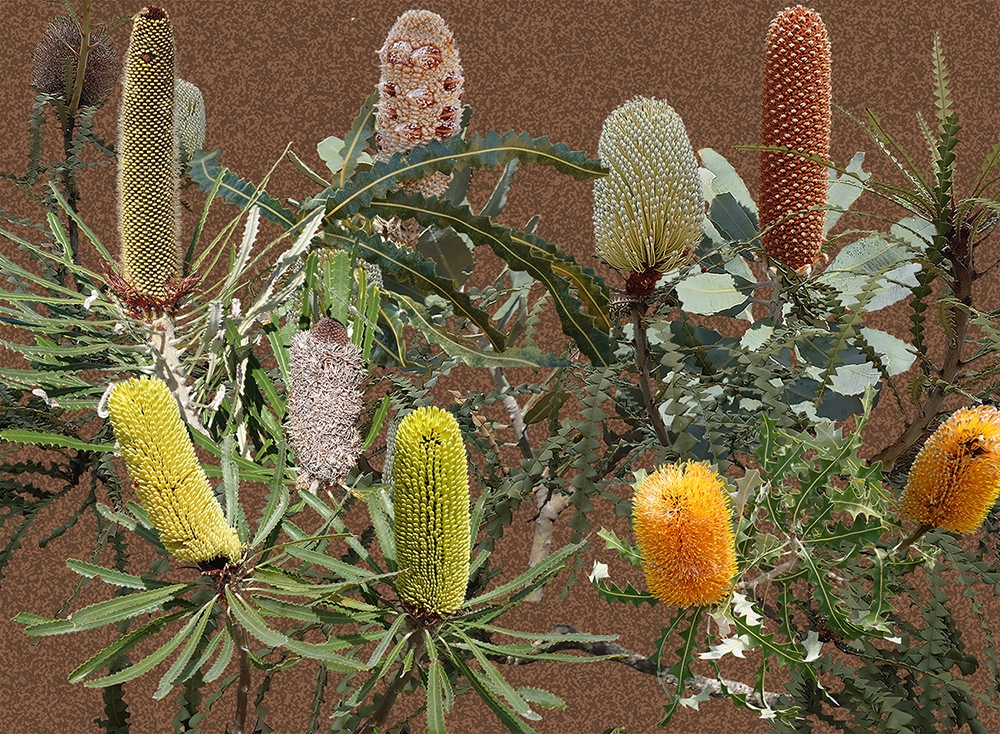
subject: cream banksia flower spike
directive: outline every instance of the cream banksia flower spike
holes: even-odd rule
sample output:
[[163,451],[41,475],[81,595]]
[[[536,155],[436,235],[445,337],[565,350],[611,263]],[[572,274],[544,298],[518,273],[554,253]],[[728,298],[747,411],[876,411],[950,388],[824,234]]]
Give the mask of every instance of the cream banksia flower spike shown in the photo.
[[672,107],[664,101],[637,96],[617,108],[605,119],[597,151],[603,164],[610,169],[609,175],[596,181],[594,187],[594,224],[597,256],[618,271],[631,273],[627,289],[630,295],[643,297],[649,294],[662,273],[676,269],[692,261],[695,247],[703,233],[704,201],[697,163],[682,120]]
[[[800,5],[783,10],[771,23],[766,40],[765,76],[762,103],[761,146],[781,146],[826,160],[829,156],[831,116],[831,77],[830,44],[826,29],[818,13]],[[760,151],[759,214],[763,248],[769,257],[807,276],[820,258],[824,235],[825,210],[803,211],[813,207],[824,207],[827,202],[828,175],[825,166],[790,153]]]
[[138,497],[167,550],[182,561],[202,564],[220,559],[236,562],[242,557],[242,547],[236,531],[227,524],[222,509],[196,457],[193,446],[181,418],[176,400],[165,383],[158,379],[134,378],[114,386],[108,400],[108,409],[114,432]]
[[192,158],[194,152],[203,148],[206,132],[206,118],[205,105],[202,93],[197,86],[177,77],[175,87],[175,113],[176,133],[179,144],[180,166],[182,170]]
[[419,408],[405,416],[396,432],[392,478],[394,487],[394,530],[397,562],[400,572],[396,581],[397,594],[408,608],[438,618],[445,617],[457,611],[464,600],[470,569],[470,495],[466,452],[457,421],[450,413],[434,406]]
[[357,426],[363,407],[361,384],[365,375],[365,367],[361,352],[350,340],[346,329],[338,320],[326,318],[318,322],[311,331],[301,332],[294,337],[290,350],[290,389],[287,424],[290,441],[296,453],[298,465],[304,473],[299,482],[307,486],[314,478],[333,485],[343,479],[356,464],[363,443]]

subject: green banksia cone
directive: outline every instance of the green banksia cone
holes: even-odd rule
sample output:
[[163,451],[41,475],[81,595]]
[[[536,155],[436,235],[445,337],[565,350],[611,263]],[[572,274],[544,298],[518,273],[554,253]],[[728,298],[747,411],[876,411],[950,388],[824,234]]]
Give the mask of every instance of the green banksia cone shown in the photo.
[[619,271],[630,272],[629,291],[638,296],[647,296],[660,274],[690,263],[703,230],[704,200],[695,155],[680,117],[666,101],[637,97],[616,108],[605,121],[599,141],[598,152],[603,164],[610,169],[609,175],[596,181],[594,187],[594,223],[597,255],[605,262]]
[[394,487],[394,524],[397,565],[401,569],[395,585],[400,599],[411,608],[442,617],[455,613],[463,603],[470,569],[469,488],[466,452],[457,422],[451,414],[437,407],[424,407],[411,412],[401,421],[396,432],[392,478]]
[[197,86],[177,77],[175,87],[176,133],[179,144],[180,164],[181,170],[190,161],[194,152],[203,148],[206,131],[206,117],[204,100],[201,92]]
[[350,340],[346,328],[337,320],[328,318],[320,320],[311,331],[296,334],[290,349],[290,389],[287,424],[290,441],[295,451],[299,467],[306,475],[301,477],[302,484],[317,479],[329,483],[336,483],[345,477],[356,464],[363,443],[357,426],[363,407],[361,384],[366,373],[361,351]]
[[[781,146],[825,159],[829,159],[831,115],[831,81],[830,42],[824,25],[818,13],[801,5],[783,10],[771,23],[767,36],[761,130],[761,145]],[[827,201],[828,173],[823,165],[789,153],[762,151],[760,155],[759,212],[763,249],[768,256],[803,274],[807,274],[820,258],[824,235],[825,210],[803,211],[812,207],[824,207]]]
[[158,379],[134,378],[114,386],[108,401],[108,409],[113,428],[135,490],[165,548],[183,562],[202,563],[224,558],[234,562],[242,558],[242,547],[235,530],[228,526],[221,508],[198,461],[174,397],[165,383]]
[[166,12],[151,5],[136,13],[126,61],[119,125],[118,216],[124,280],[138,293],[155,300],[167,301],[180,274],[178,163],[178,150],[175,129],[175,86],[176,62],[172,29]]
[[[407,153],[416,147],[426,145],[435,140],[446,140],[459,133],[461,125],[464,76],[458,52],[451,32],[440,16],[427,10],[410,10],[399,16],[378,53],[381,61],[380,96],[376,121],[377,161],[388,161],[394,153]],[[407,192],[419,192],[427,197],[438,196],[446,189],[451,177],[436,171],[431,175],[403,186]]]
[[[56,16],[48,25],[33,53],[31,83],[38,91],[51,95],[61,97],[68,103],[72,96],[77,68],[77,60],[82,40],[81,31],[75,20],[67,16]],[[92,31],[91,40],[92,46],[88,52],[83,85],[79,102],[80,107],[100,105],[108,99],[118,79],[119,68],[116,51],[109,34],[99,33],[95,36]]]

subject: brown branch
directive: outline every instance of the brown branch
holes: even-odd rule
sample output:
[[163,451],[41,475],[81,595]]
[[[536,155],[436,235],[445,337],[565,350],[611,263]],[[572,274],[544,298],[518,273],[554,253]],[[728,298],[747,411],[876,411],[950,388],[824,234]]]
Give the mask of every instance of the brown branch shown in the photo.
[[239,669],[239,678],[237,684],[237,705],[232,734],[245,734],[246,721],[248,712],[249,690],[251,679],[248,645],[246,633],[238,621],[233,620],[233,634],[238,653]]
[[371,734],[382,731],[382,727],[386,720],[406,681],[410,678],[411,674],[418,671],[425,644],[425,634],[419,629],[412,633],[416,636],[416,642],[413,643],[413,663],[410,669],[401,668],[397,676],[392,682],[382,699],[378,708],[359,730],[356,734]]
[[[529,568],[534,566],[550,555],[554,524],[559,515],[570,505],[570,496],[559,493],[550,494],[546,485],[543,481],[535,489],[536,506],[538,511],[535,521],[535,528],[528,563]],[[541,602],[544,597],[543,588],[539,587],[526,597],[524,601],[533,602]]]

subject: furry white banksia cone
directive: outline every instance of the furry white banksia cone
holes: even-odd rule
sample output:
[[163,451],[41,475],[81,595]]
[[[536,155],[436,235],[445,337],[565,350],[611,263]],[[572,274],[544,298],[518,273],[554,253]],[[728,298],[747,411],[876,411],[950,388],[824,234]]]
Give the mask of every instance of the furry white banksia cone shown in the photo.
[[[398,17],[378,54],[381,62],[380,96],[376,121],[377,161],[387,161],[396,153],[407,153],[434,140],[446,140],[460,132],[464,76],[458,52],[451,32],[440,16],[427,10],[409,10]],[[444,192],[452,177],[436,171],[431,175],[403,185],[406,191],[420,193],[427,197],[437,196]]]
[[204,98],[198,87],[193,84],[177,77],[175,88],[176,126],[176,133],[179,144],[180,162],[182,167],[188,163],[195,152],[203,147],[206,133],[206,116]]
[[290,389],[287,424],[290,441],[296,453],[298,465],[307,475],[301,477],[302,484],[317,479],[329,484],[342,480],[355,465],[361,452],[362,440],[357,426],[363,407],[361,386],[365,373],[364,361],[360,351],[349,339],[346,328],[336,319],[322,319],[309,331],[296,334],[290,350]]

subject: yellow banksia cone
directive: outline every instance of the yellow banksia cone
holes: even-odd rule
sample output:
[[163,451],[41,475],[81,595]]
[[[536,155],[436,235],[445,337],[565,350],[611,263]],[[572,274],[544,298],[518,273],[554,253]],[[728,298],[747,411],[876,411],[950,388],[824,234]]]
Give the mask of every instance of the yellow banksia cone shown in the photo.
[[133,378],[114,387],[107,403],[114,432],[138,497],[167,550],[183,562],[202,563],[218,559],[239,560],[243,554],[237,532],[228,526],[222,510],[197,459],[174,397],[164,382],[158,379]]
[[179,144],[180,164],[182,169],[191,159],[194,152],[203,148],[206,132],[206,118],[205,105],[202,93],[197,86],[177,77],[175,86],[176,132]]
[[139,11],[133,19],[133,27],[127,55],[120,113],[118,159],[118,216],[123,272],[126,283],[140,294],[155,300],[167,301],[176,280],[180,276],[178,146],[175,130],[175,89],[176,61],[172,29],[166,11],[150,6]]
[[930,526],[961,534],[973,533],[980,525],[1000,494],[1000,413],[990,405],[959,409],[933,433],[921,449],[912,466],[900,503],[900,514],[924,526]]
[[662,467],[636,485],[633,503],[633,526],[642,555],[642,566],[650,592],[661,601],[682,607],[710,605],[721,601],[730,591],[737,569],[729,498],[724,489],[722,479],[704,463],[688,462]]
[[[829,159],[831,115],[831,79],[830,44],[826,29],[818,13],[801,5],[783,10],[771,23],[766,40],[765,75],[762,104],[761,141],[762,146],[781,146],[824,159]],[[811,207],[823,207],[827,201],[828,174],[823,165],[789,153],[760,151],[759,216],[765,254],[804,275],[820,258],[824,235],[825,210],[802,212]]]
[[[427,10],[410,10],[399,16],[378,53],[381,63],[380,95],[375,127],[378,152],[376,160],[387,161],[396,153],[407,153],[417,146],[425,146],[434,140],[446,140],[459,133],[461,125],[464,74],[451,31],[440,16]],[[417,181],[404,184],[403,189],[410,193],[418,192],[427,197],[439,196],[446,188],[452,176],[436,172]]]
[[[69,16],[61,15],[54,18],[48,25],[33,53],[33,65],[30,84],[40,92],[60,97],[68,104],[72,97],[82,36],[80,28],[75,20]],[[120,69],[116,51],[109,34],[105,34],[101,28],[91,34],[91,46],[88,52],[84,79],[79,102],[80,107],[95,106],[105,102],[115,87]],[[67,76],[67,62],[69,67]]]
[[632,295],[646,296],[662,273],[678,268],[692,261],[695,248],[703,233],[704,200],[697,162],[682,119],[666,101],[637,97],[616,108],[605,120],[599,142],[598,152],[602,162],[610,171],[609,175],[596,181],[594,187],[594,224],[597,256],[615,269],[631,273],[628,289]]
[[397,594],[406,605],[419,611],[444,618],[458,610],[464,599],[470,568],[470,497],[466,452],[457,421],[450,413],[436,407],[422,407],[406,415],[396,430],[393,467],[394,503],[394,528],[397,562],[400,571],[396,583]]

